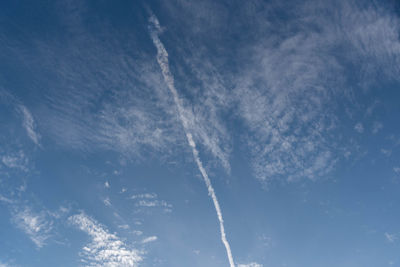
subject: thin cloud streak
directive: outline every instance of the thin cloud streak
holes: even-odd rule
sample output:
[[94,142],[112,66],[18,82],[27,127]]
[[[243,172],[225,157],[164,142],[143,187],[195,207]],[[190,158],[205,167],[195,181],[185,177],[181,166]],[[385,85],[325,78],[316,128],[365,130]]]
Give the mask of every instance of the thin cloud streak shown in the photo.
[[169,68],[168,53],[158,37],[158,35],[162,30],[157,18],[152,13],[149,19],[151,25],[149,29],[152,40],[157,50],[157,61],[160,66],[165,82],[173,96],[175,104],[178,110],[179,118],[184,129],[187,140],[192,150],[193,156],[198,168],[202,175],[208,190],[209,195],[212,199],[215,208],[217,213],[220,228],[221,238],[226,250],[229,262],[231,267],[235,266],[230,246],[226,237],[222,214],[218,200],[208,175],[201,162],[197,148],[192,135],[189,129],[189,122],[187,117],[186,119],[184,108],[174,84],[174,80]]
[[32,141],[37,145],[39,145],[40,136],[35,130],[35,123],[32,115],[28,109],[25,106],[21,105],[20,104],[19,109],[23,116],[23,126],[27,133],[27,134]]
[[158,239],[157,236],[149,236],[151,237],[144,238],[141,243],[145,244],[148,243],[156,241]]

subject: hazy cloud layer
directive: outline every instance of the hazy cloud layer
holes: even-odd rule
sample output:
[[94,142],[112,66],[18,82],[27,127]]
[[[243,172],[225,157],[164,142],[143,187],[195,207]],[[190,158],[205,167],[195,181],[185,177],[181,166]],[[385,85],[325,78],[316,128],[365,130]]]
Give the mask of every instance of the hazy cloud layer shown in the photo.
[[[281,178],[292,180],[303,178],[317,179],[330,173],[343,155],[350,155],[356,138],[336,135],[336,131],[351,122],[356,133],[363,134],[369,129],[362,121],[354,121],[353,116],[359,106],[357,98],[380,79],[397,80],[399,75],[400,47],[398,40],[399,18],[388,10],[363,1],[340,1],[323,5],[317,1],[296,2],[288,7],[278,2],[251,1],[246,3],[232,2],[232,6],[241,5],[236,14],[230,14],[225,6],[208,0],[198,3],[180,0],[162,4],[171,20],[162,28],[166,48],[172,55],[171,72],[175,77],[186,125],[199,149],[215,161],[229,172],[232,150],[236,149],[249,153],[248,161],[257,177],[263,181]],[[32,72],[38,80],[46,84],[39,98],[43,105],[34,118],[25,105],[19,105],[24,127],[30,139],[38,145],[43,134],[61,146],[88,151],[108,149],[139,158],[159,150],[164,157],[187,148],[176,111],[156,62],[154,50],[137,51],[138,36],[134,29],[128,35],[106,23],[107,19],[98,25],[104,32],[104,36],[99,36],[89,29],[82,16],[90,6],[74,1],[54,6],[60,13],[60,22],[71,35],[65,43],[54,39],[31,39],[35,45],[28,56],[19,59],[27,66],[35,66],[40,60],[42,68]],[[21,54],[20,47],[6,46],[10,54]],[[377,133],[383,126],[377,121],[370,131]],[[251,27],[252,33],[241,31],[242,27]],[[278,11],[282,13],[282,19],[271,15]],[[234,142],[234,135],[245,143]],[[342,102],[350,104],[342,111]],[[45,132],[37,133],[37,126]],[[244,33],[236,37],[237,30]],[[190,19],[191,24],[182,23]],[[171,16],[178,13],[182,16]]]

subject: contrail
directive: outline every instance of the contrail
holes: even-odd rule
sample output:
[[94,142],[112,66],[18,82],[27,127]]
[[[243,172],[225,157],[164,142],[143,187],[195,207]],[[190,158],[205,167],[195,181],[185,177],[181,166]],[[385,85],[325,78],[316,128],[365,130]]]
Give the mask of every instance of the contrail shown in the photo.
[[221,209],[215,192],[208,175],[201,162],[197,148],[189,129],[188,120],[185,116],[183,105],[174,84],[174,80],[169,68],[168,54],[158,35],[162,32],[158,19],[151,13],[149,20],[152,24],[149,29],[152,40],[157,49],[157,61],[162,71],[163,77],[171,93],[172,93],[175,104],[178,110],[178,114],[186,135],[187,140],[192,150],[193,156],[199,170],[207,187],[209,196],[211,197],[218,217],[221,235],[221,239],[225,247],[230,265],[231,267],[235,266],[230,246],[226,237],[223,219]]

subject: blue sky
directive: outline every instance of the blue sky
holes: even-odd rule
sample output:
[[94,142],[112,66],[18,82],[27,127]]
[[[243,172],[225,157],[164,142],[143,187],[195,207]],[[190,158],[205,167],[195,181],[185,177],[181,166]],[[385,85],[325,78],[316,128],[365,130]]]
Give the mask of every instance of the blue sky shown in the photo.
[[182,0],[160,1],[3,1],[0,6],[0,191],[0,266],[133,266],[350,267],[400,266],[400,123],[400,7],[398,1],[314,1],[194,1]]

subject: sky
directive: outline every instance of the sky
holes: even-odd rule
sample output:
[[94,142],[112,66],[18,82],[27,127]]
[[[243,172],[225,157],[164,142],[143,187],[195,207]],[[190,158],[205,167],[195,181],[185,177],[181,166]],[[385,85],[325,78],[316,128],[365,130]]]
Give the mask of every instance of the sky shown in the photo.
[[355,267],[400,266],[400,2],[395,0],[273,1],[249,0],[92,1],[86,0],[29,1],[17,0],[0,2],[0,267],[37,266],[120,266]]

